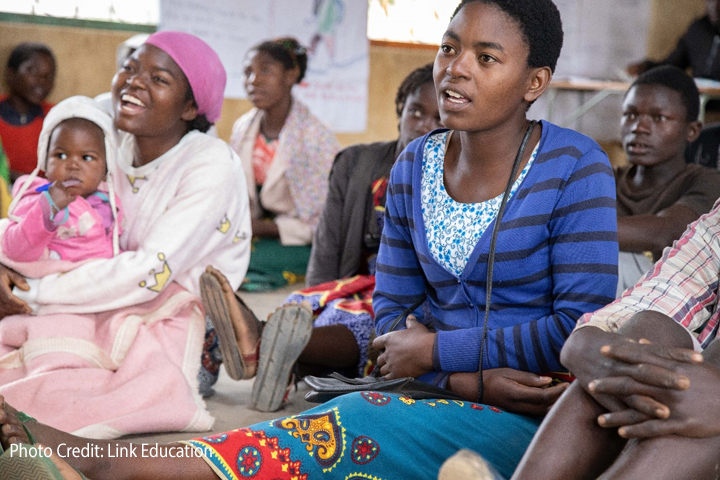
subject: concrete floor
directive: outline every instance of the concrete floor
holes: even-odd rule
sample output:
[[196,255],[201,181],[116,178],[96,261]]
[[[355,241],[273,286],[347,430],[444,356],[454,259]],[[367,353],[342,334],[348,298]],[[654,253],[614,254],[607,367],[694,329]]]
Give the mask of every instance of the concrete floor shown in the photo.
[[[299,413],[316,405],[304,400],[304,395],[309,389],[304,383],[300,383],[298,391],[291,393],[289,403],[278,412],[266,413],[253,410],[248,407],[251,393],[253,380],[235,381],[230,378],[222,367],[219,379],[214,388],[216,393],[206,400],[208,410],[216,419],[212,432],[175,432],[171,433],[127,436],[123,439],[138,443],[165,443],[193,438],[226,431],[281,417]],[[265,318],[280,306],[289,293],[303,286],[293,285],[273,292],[261,293],[245,293],[241,296],[260,319]]]

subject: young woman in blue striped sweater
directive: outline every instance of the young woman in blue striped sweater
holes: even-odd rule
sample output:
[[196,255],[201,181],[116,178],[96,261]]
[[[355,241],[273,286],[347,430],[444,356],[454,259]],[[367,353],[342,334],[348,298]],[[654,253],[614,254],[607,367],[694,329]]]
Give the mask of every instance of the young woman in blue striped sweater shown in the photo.
[[[380,372],[390,378],[408,376],[448,388],[468,400],[418,400],[390,393],[366,392],[345,395],[301,414],[187,442],[202,449],[205,463],[196,458],[106,459],[104,463],[86,459],[70,460],[90,477],[97,473],[109,479],[112,471],[149,478],[292,478],[389,479],[434,478],[441,463],[460,448],[476,450],[505,476],[511,475],[539,424],[540,418],[564,390],[564,386],[552,386],[547,372],[560,369],[559,351],[578,318],[613,300],[617,276],[617,247],[614,178],[606,156],[591,139],[544,121],[536,124],[525,119],[527,108],[547,89],[562,45],[560,15],[551,0],[463,0],[452,19],[435,62],[434,74],[442,121],[450,130],[438,130],[411,143],[393,167],[387,199],[385,227],[378,259],[377,286],[374,299]],[[82,446],[85,442],[31,421],[24,425],[46,446],[64,444]],[[18,438],[24,437],[13,410],[0,408],[0,418]],[[389,332],[392,321],[410,310],[412,314],[398,331]],[[487,278],[492,280],[489,314],[485,319]],[[503,215],[498,213],[509,184],[510,191]],[[489,258],[494,256],[494,274],[487,275]]]
[[[563,387],[546,388],[551,378],[534,375],[561,369],[559,351],[581,314],[602,307],[613,299],[611,288],[616,282],[617,255],[614,180],[605,154],[592,139],[544,121],[534,124],[526,119],[526,110],[547,88],[561,47],[562,37],[559,16],[538,15],[549,2],[482,1],[463,1],[445,36],[435,63],[434,75],[442,121],[450,130],[438,130],[413,142],[399,158],[392,172],[386,206],[386,220],[378,261],[374,306],[378,336],[373,345],[384,352],[378,359],[382,374],[393,378],[411,376],[447,387],[470,401],[478,398],[478,369],[482,344],[484,377],[483,400],[522,413],[543,414]],[[514,175],[507,205],[498,229],[487,332],[484,317],[489,250],[503,194],[510,176]],[[389,324],[397,315],[426,296],[427,300],[410,315],[405,329],[387,334]],[[530,134],[515,173],[511,173],[514,160],[526,134]]]

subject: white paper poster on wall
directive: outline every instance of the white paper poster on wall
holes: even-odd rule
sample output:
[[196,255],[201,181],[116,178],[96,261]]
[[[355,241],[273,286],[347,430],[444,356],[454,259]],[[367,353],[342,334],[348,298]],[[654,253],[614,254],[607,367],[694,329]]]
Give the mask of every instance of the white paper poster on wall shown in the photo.
[[367,37],[367,0],[265,0],[260,2],[247,0],[160,0],[160,30],[178,30],[195,34],[210,44],[218,53],[228,73],[228,83],[225,94],[229,98],[246,98],[243,82],[243,62],[245,55],[250,48],[264,40],[282,36],[293,36],[309,49],[309,64],[305,79],[295,87],[294,94],[309,106],[312,112],[335,132],[360,132],[366,130],[369,65],[369,49]]
[[620,80],[619,74],[630,63],[641,60],[645,57],[650,15],[650,3],[646,0],[554,0],[562,16],[564,35],[563,49],[556,73],[556,77],[580,76],[591,78]]

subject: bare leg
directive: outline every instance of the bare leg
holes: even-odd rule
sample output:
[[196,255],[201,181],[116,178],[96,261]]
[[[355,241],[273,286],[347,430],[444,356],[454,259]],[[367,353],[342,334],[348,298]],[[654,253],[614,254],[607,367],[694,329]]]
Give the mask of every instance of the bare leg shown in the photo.
[[[218,333],[223,357],[232,358],[238,354],[242,356],[245,366],[243,378],[250,378],[255,375],[255,364],[249,365],[249,357],[256,353],[264,325],[236,295],[227,279],[221,272],[211,267],[207,267],[206,272],[216,279],[222,290],[223,303],[227,309],[220,311],[230,319],[233,334],[221,331],[217,324],[217,319],[211,317]],[[360,359],[360,349],[351,331],[343,325],[332,325],[332,326],[314,328],[310,340],[298,359],[302,373],[317,374],[324,368],[346,369],[356,367]],[[306,308],[311,309],[308,304]]]
[[[720,477],[720,436],[705,438],[691,438],[676,436],[666,436],[658,438],[643,440],[631,440],[621,456],[601,478],[606,479],[620,478],[631,480],[645,480],[650,478],[660,480],[673,480],[682,478],[693,479],[716,479]],[[720,342],[714,341],[703,353],[704,361],[709,364],[720,368]]]
[[298,359],[299,363],[308,364],[332,368],[343,369],[356,367],[360,358],[360,351],[356,341],[355,337],[349,329],[342,325],[334,325],[314,328],[309,342]]
[[451,374],[448,378],[446,388],[466,400],[472,402],[476,402],[478,398],[479,382],[479,376],[477,372],[457,372]]
[[512,479],[595,479],[613,462],[623,449],[626,441],[618,436],[616,429],[606,429],[597,425],[597,417],[608,411],[583,390],[579,382],[575,382],[560,398],[547,416],[534,438]]
[[718,455],[720,448],[720,437],[702,438],[698,439],[675,436],[666,436],[642,441],[631,441],[618,460],[600,479],[605,480],[613,479],[636,480],[717,479],[720,462]]
[[[354,336],[349,329],[341,325],[314,328],[309,342],[298,359],[302,370],[308,370],[314,373],[319,373],[320,369],[315,367],[325,367],[339,369],[352,368],[358,365],[360,355],[360,351]],[[263,323],[258,320],[251,310],[241,303],[224,275],[213,267],[208,267],[206,271],[215,277],[222,288],[222,292],[233,327],[235,343],[241,355],[247,356],[255,353],[262,331]],[[220,335],[220,340],[224,356],[229,347],[223,343],[225,336]],[[255,373],[254,368],[250,368],[251,374]]]
[[[597,417],[608,410],[600,404],[583,389],[579,382],[575,382],[554,406],[544,421],[514,475],[513,479],[573,479],[596,478],[613,463],[627,442],[616,434],[616,430],[603,428],[597,425]],[[656,343],[687,348],[692,348],[692,341],[686,330],[668,317],[657,312],[646,311],[637,314],[618,332],[623,336],[637,340],[644,338]],[[559,455],[558,452],[570,452],[574,455]]]
[[[203,459],[194,454],[192,447],[181,445],[162,445],[156,457],[142,457],[139,445],[127,442],[90,440],[74,436],[34,421],[30,421],[24,424],[35,438],[37,442],[50,449],[90,479],[190,479],[209,480],[218,478]],[[11,443],[28,443],[14,409],[5,403],[0,395],[0,441],[4,447],[9,447]],[[74,447],[80,448],[89,447],[90,451],[95,452],[97,457],[72,456],[71,452]],[[133,451],[133,447],[138,457],[108,458],[109,453]],[[183,454],[186,458],[169,458],[168,451],[177,456]]]

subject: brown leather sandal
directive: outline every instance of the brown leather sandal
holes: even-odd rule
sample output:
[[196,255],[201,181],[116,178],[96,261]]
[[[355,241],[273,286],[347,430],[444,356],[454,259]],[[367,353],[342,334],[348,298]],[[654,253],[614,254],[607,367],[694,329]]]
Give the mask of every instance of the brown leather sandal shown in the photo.
[[[216,330],[220,348],[227,373],[233,380],[249,379],[254,377],[258,367],[261,336],[261,328],[258,329],[258,339],[252,353],[244,353],[240,351],[236,337],[235,329],[230,312],[230,308],[219,281],[213,274],[207,272],[202,274],[199,281],[202,301],[203,306],[212,323]],[[243,321],[261,323],[236,292],[235,296],[241,311]]]

